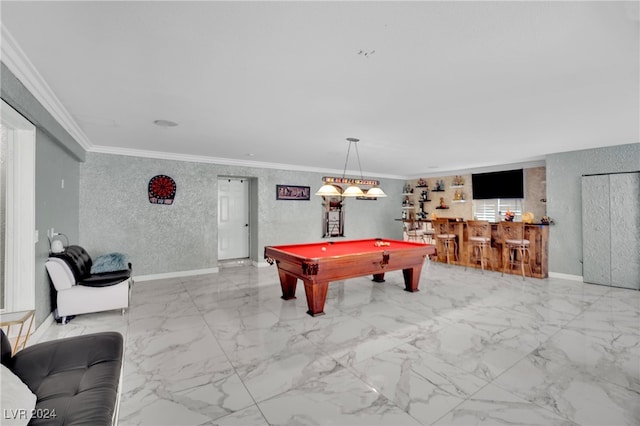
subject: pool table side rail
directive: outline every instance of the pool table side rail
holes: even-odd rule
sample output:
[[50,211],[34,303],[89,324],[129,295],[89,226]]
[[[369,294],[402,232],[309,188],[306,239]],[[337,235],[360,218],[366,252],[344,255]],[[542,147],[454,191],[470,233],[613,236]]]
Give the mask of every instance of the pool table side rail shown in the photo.
[[314,282],[336,281],[373,274],[382,274],[389,271],[411,268],[417,265],[422,265],[425,260],[426,256],[435,252],[435,247],[427,245],[417,245],[416,247],[393,250],[384,250],[356,253],[344,256],[330,256],[309,258],[297,255],[269,246],[265,247],[265,258],[276,262],[279,269],[303,281]]

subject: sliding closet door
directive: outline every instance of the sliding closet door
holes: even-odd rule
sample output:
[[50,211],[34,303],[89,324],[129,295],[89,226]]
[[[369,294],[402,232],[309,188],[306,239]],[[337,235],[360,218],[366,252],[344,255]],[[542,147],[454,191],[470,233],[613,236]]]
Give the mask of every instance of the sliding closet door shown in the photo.
[[618,173],[618,174],[583,176],[582,181],[583,280],[585,282],[625,288],[640,289],[640,173]]
[[582,176],[582,222],[583,244],[583,282],[605,285],[611,285],[611,231],[609,185],[609,175],[604,175]]
[[609,174],[610,184],[611,246],[611,286],[640,289],[640,173]]

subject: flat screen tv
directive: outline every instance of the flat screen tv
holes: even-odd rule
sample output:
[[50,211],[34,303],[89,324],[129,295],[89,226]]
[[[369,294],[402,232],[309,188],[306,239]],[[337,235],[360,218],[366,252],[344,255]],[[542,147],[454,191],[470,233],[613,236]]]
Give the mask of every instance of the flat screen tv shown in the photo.
[[523,169],[504,171],[486,173],[472,174],[472,189],[473,199],[490,199],[501,198],[506,199],[517,198],[524,199],[523,180]]

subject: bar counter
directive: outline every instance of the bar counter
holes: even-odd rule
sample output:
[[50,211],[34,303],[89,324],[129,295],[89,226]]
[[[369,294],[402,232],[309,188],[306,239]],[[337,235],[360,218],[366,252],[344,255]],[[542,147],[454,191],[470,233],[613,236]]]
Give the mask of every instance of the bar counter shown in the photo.
[[[525,267],[526,275],[536,278],[548,278],[548,241],[549,229],[548,224],[537,223],[525,224],[525,239],[530,241],[531,274]],[[466,221],[459,219],[449,219],[458,245],[458,260],[451,263],[462,266],[480,268],[480,265],[469,261],[469,246]],[[504,263],[509,257],[507,250],[505,250],[503,238],[500,234],[498,223],[491,223],[491,253],[494,264],[486,267],[491,270],[502,271]],[[396,219],[405,223],[411,223],[418,224],[424,230],[431,219],[418,219],[414,220],[404,219]],[[437,242],[437,261],[446,263],[444,251],[439,242]],[[515,269],[507,272],[520,275],[520,269]]]

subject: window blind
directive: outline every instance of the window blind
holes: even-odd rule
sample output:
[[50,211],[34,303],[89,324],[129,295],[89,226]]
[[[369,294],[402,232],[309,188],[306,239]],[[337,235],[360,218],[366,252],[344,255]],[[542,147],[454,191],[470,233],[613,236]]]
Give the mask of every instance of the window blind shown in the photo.
[[519,221],[521,220],[523,200],[521,199],[486,199],[482,200],[473,200],[473,215],[476,220],[484,220],[492,222],[498,222],[504,219],[504,214],[509,210],[515,213],[515,217],[514,220]]

